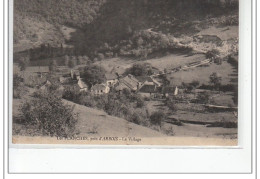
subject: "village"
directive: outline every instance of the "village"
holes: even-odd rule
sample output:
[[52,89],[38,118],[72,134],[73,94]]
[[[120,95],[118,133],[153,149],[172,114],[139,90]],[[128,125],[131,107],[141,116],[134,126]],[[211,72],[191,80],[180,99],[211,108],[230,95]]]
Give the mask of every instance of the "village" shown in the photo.
[[[88,61],[83,61],[72,66],[52,64],[47,66],[28,66],[21,71],[20,64],[14,64],[14,75],[22,78],[23,84],[34,91],[31,96],[36,92],[47,93],[52,94],[53,89],[55,89],[55,94],[62,98],[81,105],[102,110],[113,116],[121,117],[133,123],[161,131],[169,135],[188,135],[201,126],[201,131],[216,127],[223,131],[224,136],[234,137],[235,133],[231,131],[236,130],[237,124],[236,120],[237,116],[237,107],[230,100],[230,93],[218,91],[221,85],[217,81],[215,85],[219,85],[218,90],[206,89],[199,89],[200,82],[194,80],[189,83],[179,83],[175,85],[168,78],[182,72],[189,72],[196,68],[203,69],[210,65],[222,66],[223,61],[212,57],[208,59],[202,58],[193,62],[162,70],[154,68],[151,64],[139,62],[134,63],[123,72],[119,73],[115,70],[109,72],[105,70],[100,66]],[[154,115],[159,115],[153,123],[149,118]],[[216,102],[218,98],[225,98],[226,103],[220,102]],[[195,125],[195,129],[190,129],[189,125]],[[219,78],[215,73],[213,81]],[[75,57],[68,57],[71,59],[78,59]],[[207,135],[214,135],[209,131]],[[218,116],[214,115],[217,111]],[[157,121],[157,118],[163,118],[161,119]],[[235,128],[231,130],[227,128]]]

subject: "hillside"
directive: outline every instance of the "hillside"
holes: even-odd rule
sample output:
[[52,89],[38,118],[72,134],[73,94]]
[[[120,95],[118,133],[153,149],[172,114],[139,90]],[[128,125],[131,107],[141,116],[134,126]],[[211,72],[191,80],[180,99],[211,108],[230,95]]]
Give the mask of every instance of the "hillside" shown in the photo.
[[[145,57],[153,52],[162,48],[182,48],[182,44],[189,48],[196,48],[197,44],[191,42],[194,35],[209,28],[216,27],[238,26],[238,0],[232,0],[227,1],[219,0],[204,1],[198,0],[187,0],[183,1],[175,0],[134,0],[130,1],[116,0],[101,0],[97,1],[89,0],[75,0],[69,1],[59,0],[55,1],[49,0],[44,1],[36,0],[16,0],[14,4],[14,44],[27,49],[40,44],[47,43],[58,46],[62,43],[69,43],[74,46],[78,53],[88,55],[94,58],[98,52],[111,54],[130,55],[138,57]],[[70,40],[66,39],[66,35],[61,29],[62,25],[73,29]],[[149,48],[153,45],[153,49]],[[17,49],[20,51],[25,49]]]
[[80,28],[87,24],[92,22],[98,15],[98,11],[100,6],[106,1],[104,0],[72,0],[68,1],[64,0],[43,0],[45,1],[37,0],[14,0],[14,43],[15,51],[22,51],[30,48],[37,47],[41,44],[46,44],[48,43],[53,46],[58,46],[66,41],[66,35],[61,29],[63,25],[76,28]]
[[[157,131],[147,128],[127,121],[127,120],[120,118],[108,115],[103,111],[76,104],[67,100],[63,100],[65,104],[75,105],[74,112],[79,114],[78,121],[76,125],[76,129],[78,136],[85,137],[104,137],[108,136],[129,137],[158,137],[167,136]],[[13,106],[13,112],[14,118],[18,117],[20,113],[19,108],[23,101],[23,99],[14,99]],[[24,133],[20,124],[14,123],[13,125],[14,131],[19,131],[19,135],[28,134],[25,129]],[[26,99],[30,98],[27,93]]]

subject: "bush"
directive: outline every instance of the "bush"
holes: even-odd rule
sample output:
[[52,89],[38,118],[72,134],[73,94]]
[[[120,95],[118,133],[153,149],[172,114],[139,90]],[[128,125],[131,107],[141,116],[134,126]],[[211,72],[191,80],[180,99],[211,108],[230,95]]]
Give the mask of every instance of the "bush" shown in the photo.
[[56,96],[49,93],[39,93],[37,97],[29,102],[25,102],[22,106],[20,110],[22,114],[22,118],[26,126],[34,126],[41,131],[43,135],[53,136],[66,137],[74,135],[75,125],[77,121],[77,118],[73,111],[75,107],[68,106],[63,104],[61,99]]
[[220,53],[217,49],[213,49],[213,50],[207,52],[206,54],[206,58],[213,59],[217,58],[217,57]]
[[173,98],[169,98],[166,100],[166,104],[169,109],[173,111],[177,111],[177,107],[176,106]]
[[131,122],[132,122],[139,125],[141,124],[141,119],[139,115],[135,113],[133,113],[130,118]]
[[210,97],[209,93],[205,92],[203,93],[199,93],[197,96],[197,102],[200,103],[207,104],[209,101],[209,97]]
[[159,125],[161,128],[161,124],[162,122],[166,117],[163,111],[157,111],[151,114],[153,115],[150,116],[150,120],[151,124],[155,125]]
[[23,94],[25,92],[24,87],[22,83],[23,79],[19,76],[20,75],[14,74],[13,79],[13,97],[16,98],[20,98]]
[[141,97],[137,97],[136,102],[136,107],[138,108],[142,108],[144,105],[144,101]]
[[209,78],[210,80],[210,84],[214,86],[213,87],[217,90],[219,90],[219,89],[221,85],[222,78],[219,74],[214,72],[214,73],[211,74]]

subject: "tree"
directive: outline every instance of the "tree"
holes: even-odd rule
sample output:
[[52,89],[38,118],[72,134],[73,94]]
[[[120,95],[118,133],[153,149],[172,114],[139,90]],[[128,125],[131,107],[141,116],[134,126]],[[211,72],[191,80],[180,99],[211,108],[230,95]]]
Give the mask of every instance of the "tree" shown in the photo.
[[216,90],[220,90],[219,89],[221,85],[222,77],[218,74],[214,72],[214,73],[211,74],[209,78],[210,80],[210,84],[213,85]]
[[177,111],[176,103],[172,97],[171,97],[166,100],[166,104],[169,109],[174,112]]
[[64,60],[64,65],[67,66],[68,66],[69,62],[70,59],[68,55],[65,55]]
[[86,66],[81,74],[83,81],[84,81],[90,86],[104,82],[105,76],[105,71],[102,67],[95,65],[88,65],[90,66]]
[[19,59],[19,63],[18,61],[21,71],[24,71],[29,64],[30,62],[29,57],[23,57]]
[[64,104],[60,98],[50,93],[39,93],[36,97],[30,101],[24,103],[20,109],[25,126],[35,126],[40,131],[41,131],[43,135],[53,136],[66,137],[73,136],[75,129],[75,125],[77,121],[77,117],[73,111],[75,108]]
[[166,117],[163,111],[156,111],[155,113],[154,111],[150,117],[150,120],[151,124],[160,126],[161,129],[161,124],[162,122]]
[[197,102],[200,103],[207,104],[209,101],[209,97],[210,97],[209,93],[205,92],[203,93],[199,93],[197,96]]
[[49,68],[51,72],[52,72],[56,71],[57,67],[57,63],[56,60],[52,60],[49,64]]
[[16,98],[20,98],[24,89],[23,85],[22,87],[21,85],[23,80],[18,74],[14,74],[13,79],[13,97]]
[[100,53],[98,53],[98,58],[99,60],[103,60],[105,58],[104,54]]
[[68,67],[73,68],[75,67],[75,61],[72,59],[70,59],[68,63]]
[[127,74],[131,74],[135,76],[137,76],[152,75],[153,73],[152,66],[148,63],[135,63],[137,64],[132,64],[134,65],[125,72]]
[[136,107],[138,108],[142,108],[144,105],[144,100],[142,98],[138,96],[136,99]]
[[213,59],[213,60],[217,58],[218,57],[220,53],[217,49],[215,49],[208,51],[206,54],[206,58]]

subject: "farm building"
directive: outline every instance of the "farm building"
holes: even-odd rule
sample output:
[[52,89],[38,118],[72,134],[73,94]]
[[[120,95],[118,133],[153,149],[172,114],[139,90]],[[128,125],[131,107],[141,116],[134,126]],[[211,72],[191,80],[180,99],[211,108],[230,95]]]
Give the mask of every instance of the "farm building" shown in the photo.
[[124,89],[129,89],[131,91],[137,91],[141,85],[141,83],[132,75],[130,74],[126,76],[120,79],[119,78],[119,82],[118,84],[115,88],[116,91],[120,92]]
[[108,73],[106,74],[105,75],[106,85],[110,87],[116,86],[115,85],[118,81],[118,75],[117,75],[113,73]]
[[144,84],[138,91],[139,94],[144,97],[156,97],[157,92],[157,88],[156,85],[152,84]]
[[140,76],[135,78],[141,83],[140,89],[142,85],[155,85],[156,87],[160,87],[162,84],[153,78],[149,76]]
[[108,93],[110,89],[109,87],[103,84],[97,84],[91,87],[91,93],[95,95],[100,95]]
[[176,85],[176,87],[168,86],[170,87],[163,87],[161,91],[161,94],[162,92],[163,96],[168,97],[169,96],[173,96],[174,94],[174,96],[178,95],[179,91],[179,89]]

